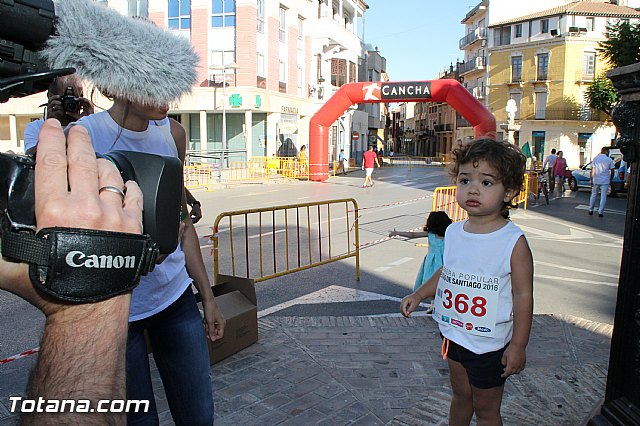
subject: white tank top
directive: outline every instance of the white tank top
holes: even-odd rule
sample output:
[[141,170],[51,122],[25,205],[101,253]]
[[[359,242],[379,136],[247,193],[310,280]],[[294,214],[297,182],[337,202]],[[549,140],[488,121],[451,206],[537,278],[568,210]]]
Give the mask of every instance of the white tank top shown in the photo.
[[[95,151],[101,154],[114,150],[124,150],[150,153],[178,157],[177,149],[172,139],[168,140],[171,136],[168,118],[157,122],[151,120],[148,127],[144,132],[137,132],[121,128],[111,117],[106,110],[80,119],[77,123],[87,129],[91,138]],[[184,254],[178,244],[177,249],[164,260],[161,264],[157,264],[152,272],[146,276],[141,277],[140,284],[133,290],[129,321],[137,321],[151,316],[163,310],[180,297],[192,281],[187,272]]]
[[438,322],[441,333],[447,338],[475,353],[481,354],[501,349],[511,340],[513,325],[513,304],[511,280],[511,254],[516,243],[523,233],[515,224],[509,222],[499,230],[486,234],[474,234],[463,230],[467,220],[451,224],[447,229],[445,235],[444,264],[436,293],[433,318]]

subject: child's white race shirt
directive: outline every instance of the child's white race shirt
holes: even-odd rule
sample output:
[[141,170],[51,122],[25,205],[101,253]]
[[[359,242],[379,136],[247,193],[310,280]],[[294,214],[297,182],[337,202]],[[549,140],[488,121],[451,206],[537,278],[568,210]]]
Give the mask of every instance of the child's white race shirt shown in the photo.
[[436,293],[433,317],[439,324],[440,331],[447,338],[475,353],[480,354],[502,349],[511,339],[513,324],[513,304],[511,280],[511,254],[516,243],[523,233],[517,226],[509,222],[499,230],[486,234],[467,233],[464,229],[465,220],[452,224],[447,228],[445,236],[444,264]]

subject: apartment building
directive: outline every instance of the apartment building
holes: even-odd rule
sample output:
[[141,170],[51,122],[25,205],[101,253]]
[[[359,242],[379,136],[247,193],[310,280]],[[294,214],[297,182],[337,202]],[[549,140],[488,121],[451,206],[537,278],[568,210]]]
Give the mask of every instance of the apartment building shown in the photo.
[[[586,163],[599,153],[601,147],[610,145],[615,136],[615,128],[602,113],[590,109],[585,100],[585,92],[594,76],[606,70],[607,66],[596,49],[598,41],[603,40],[606,25],[617,20],[626,19],[637,23],[640,19],[640,12],[632,8],[606,2],[584,1],[570,3],[549,9],[499,22],[489,26],[492,43],[490,53],[488,106],[498,122],[498,136],[520,145],[529,142],[534,156],[541,160],[553,149],[562,150],[570,167],[577,167]],[[514,100],[516,108],[513,124],[509,125],[506,108],[508,100]]]
[[[508,0],[482,0],[467,13],[461,22],[465,27],[464,35],[459,41],[459,47],[463,55],[463,62],[459,68],[461,80],[467,89],[487,107],[489,103],[489,69],[491,60],[490,49],[496,44],[493,36],[488,28],[498,23],[504,22],[541,11],[576,3],[576,0],[542,0],[519,2]],[[601,3],[609,3],[636,8],[640,7],[640,0],[583,0]],[[473,128],[461,125],[456,129],[456,140],[469,140],[473,138]],[[506,33],[497,36],[506,38]]]
[[[489,37],[489,26],[495,23],[566,3],[570,0],[538,0],[534,2],[516,2],[508,0],[482,0],[464,16],[460,23],[465,26],[464,35],[459,41],[459,47],[463,54],[463,59],[458,69],[461,81],[468,90],[482,103],[486,106],[488,105],[488,69],[490,60],[489,51],[492,41]],[[456,131],[458,140],[468,140],[474,138],[473,129],[462,121]]]
[[[357,81],[358,69],[363,57],[362,41],[367,4],[360,0],[103,0],[99,1],[127,16],[145,16],[156,24],[190,40],[200,58],[197,82],[191,94],[170,105],[170,115],[179,120],[187,130],[189,153],[216,161],[224,154],[228,162],[245,160],[255,156],[278,154],[293,154],[308,143],[309,119],[342,84]],[[21,150],[24,128],[29,122],[42,116],[41,104],[47,100],[43,93],[0,105],[0,149]],[[330,130],[331,155],[350,145],[353,112],[349,111]],[[99,107],[110,107],[105,99],[97,99]]]
[[[357,109],[361,114],[357,115],[352,127],[352,133],[358,135],[358,139],[352,141],[351,153],[351,157],[356,159],[359,164],[361,160],[363,152],[366,151],[369,145],[377,146],[379,144],[384,145],[385,141],[385,120],[389,112],[386,104],[380,103],[364,103],[358,105]],[[358,81],[388,81],[388,77],[386,71],[386,60],[381,54],[378,48],[366,43],[364,46],[364,56],[359,71],[359,77]],[[359,117],[363,117],[367,120],[366,125],[358,127]],[[391,146],[384,146],[384,150],[389,150]]]

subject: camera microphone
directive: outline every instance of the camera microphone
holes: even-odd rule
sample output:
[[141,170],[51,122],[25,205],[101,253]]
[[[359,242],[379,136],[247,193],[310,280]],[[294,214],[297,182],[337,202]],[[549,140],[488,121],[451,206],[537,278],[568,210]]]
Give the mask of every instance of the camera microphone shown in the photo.
[[55,77],[76,72],[79,78],[91,82],[105,94],[148,105],[165,105],[175,101],[185,94],[190,92],[197,79],[198,56],[188,40],[142,19],[133,19],[90,0],[15,0],[8,2],[0,1],[0,101],[5,101],[12,97],[24,96],[46,90],[51,80]]

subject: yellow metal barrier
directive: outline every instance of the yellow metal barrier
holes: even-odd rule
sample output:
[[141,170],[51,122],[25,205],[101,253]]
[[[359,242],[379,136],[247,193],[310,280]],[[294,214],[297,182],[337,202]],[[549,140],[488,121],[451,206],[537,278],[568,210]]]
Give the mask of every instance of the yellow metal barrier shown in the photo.
[[298,179],[309,180],[309,169],[308,160],[301,161],[294,157],[273,157],[255,156],[248,162],[248,167],[257,170],[267,171],[266,176],[270,178],[279,178]]
[[213,165],[209,164],[199,164],[193,165],[185,166],[183,170],[184,176],[184,184],[187,189],[194,189],[203,188],[209,190],[212,188],[215,178],[214,176],[216,172]]
[[428,157],[408,156],[383,156],[382,161],[384,166],[405,167],[413,168],[416,167],[424,167],[443,166],[447,165],[445,156]]
[[221,273],[233,276],[240,276],[253,279],[258,282],[340,260],[355,257],[356,261],[356,280],[360,280],[359,267],[359,248],[358,205],[354,198],[342,199],[227,212],[221,213],[214,222],[214,232],[212,236],[213,248],[214,277]]
[[[456,200],[456,186],[449,186],[445,187],[437,187],[434,191],[431,211],[444,211],[454,222],[466,219],[468,216],[467,212],[459,206]],[[528,205],[529,183],[529,176],[525,173],[524,178],[523,186],[520,192],[515,199],[515,204],[522,204],[524,209],[526,210]]]
[[468,216],[466,211],[459,206],[456,200],[456,186],[449,186],[445,187],[437,187],[434,191],[431,211],[444,211],[454,222],[466,219]]
[[525,173],[524,176],[523,186],[522,186],[521,190],[517,196],[516,195],[515,202],[517,204],[522,204],[524,209],[526,210],[527,209],[529,194],[529,175]]

